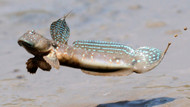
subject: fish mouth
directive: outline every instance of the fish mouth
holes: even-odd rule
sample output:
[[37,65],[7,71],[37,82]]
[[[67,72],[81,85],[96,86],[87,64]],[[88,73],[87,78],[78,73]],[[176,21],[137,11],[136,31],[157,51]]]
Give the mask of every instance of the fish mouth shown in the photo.
[[34,47],[34,44],[29,42],[30,41],[22,40],[18,40],[18,44],[21,46],[27,47],[30,48]]

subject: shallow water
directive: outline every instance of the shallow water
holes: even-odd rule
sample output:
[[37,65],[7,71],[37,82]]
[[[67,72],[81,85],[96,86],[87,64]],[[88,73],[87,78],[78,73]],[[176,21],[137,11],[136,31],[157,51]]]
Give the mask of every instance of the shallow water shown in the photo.
[[129,101],[122,101],[114,103],[105,104],[101,104],[96,107],[150,107],[163,104],[176,100],[173,98],[161,97],[163,98],[156,98],[148,100],[143,100]]
[[[19,0],[0,0],[0,57],[1,61],[0,68],[0,106],[5,107],[18,107],[22,106],[33,107],[40,107],[38,106],[50,107],[54,106],[61,107],[85,107],[106,106],[111,104],[113,106],[145,106],[148,104],[149,106],[168,107],[187,107],[190,103],[190,79],[189,54],[190,36],[188,36],[190,32],[188,28],[186,32],[182,29],[185,27],[189,28],[190,22],[189,0],[174,0],[170,1],[150,0],[123,0],[117,1],[103,0],[82,0],[84,1],[74,0],[63,1],[59,0],[35,0],[31,1]],[[137,48],[141,46],[150,46],[164,50],[168,42],[172,41],[172,44],[164,59],[159,66],[149,72],[142,74],[134,74],[124,77],[103,77],[87,75],[81,72],[80,70],[62,66],[59,70],[53,69],[49,72],[38,70],[37,74],[33,75],[29,74],[26,70],[25,65],[26,60],[33,57],[17,44],[18,38],[28,30],[33,29],[48,38],[50,38],[49,27],[51,23],[70,11],[71,9],[72,13],[66,20],[71,30],[71,36],[69,39],[69,44],[76,40],[102,40],[119,42]],[[177,38],[173,38],[175,34],[179,34]]]

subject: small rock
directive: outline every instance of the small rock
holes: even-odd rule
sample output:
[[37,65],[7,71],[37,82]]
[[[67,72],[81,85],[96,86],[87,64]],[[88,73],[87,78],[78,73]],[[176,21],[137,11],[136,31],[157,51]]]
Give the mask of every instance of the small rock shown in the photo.
[[187,27],[184,27],[185,32],[187,29]]
[[142,8],[142,6],[140,5],[134,5],[127,7],[132,10],[138,10]]
[[23,75],[19,75],[15,77],[18,79],[23,79],[25,77]]
[[14,69],[13,72],[16,72],[14,73],[21,71],[18,69]]

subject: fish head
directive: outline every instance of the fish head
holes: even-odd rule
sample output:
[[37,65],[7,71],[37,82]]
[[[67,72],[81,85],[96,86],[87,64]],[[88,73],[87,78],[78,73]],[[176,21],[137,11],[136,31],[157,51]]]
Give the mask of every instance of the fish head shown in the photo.
[[44,70],[48,70],[52,69],[49,67],[53,66],[55,68],[59,69],[60,63],[59,65],[59,60],[57,58],[56,54],[55,49],[58,45],[55,42],[48,39],[47,39],[41,35],[37,33],[33,30],[31,30],[22,35],[18,40],[18,44],[23,47],[30,53],[34,55],[35,57],[43,59],[43,61],[40,61],[38,58],[36,62],[32,61],[32,63],[27,63],[27,67],[28,71],[31,71],[31,73],[35,73],[38,67]]
[[31,31],[28,31],[24,34],[18,39],[18,44],[26,49],[27,51],[35,56],[38,56],[48,54],[52,48],[53,43],[52,42],[52,41],[47,39],[33,30],[29,30]]

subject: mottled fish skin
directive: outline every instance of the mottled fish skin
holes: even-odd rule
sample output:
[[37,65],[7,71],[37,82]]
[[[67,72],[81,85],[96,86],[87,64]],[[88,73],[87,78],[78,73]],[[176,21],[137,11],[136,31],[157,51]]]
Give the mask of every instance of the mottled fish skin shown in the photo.
[[73,67],[80,68],[88,70],[111,70],[116,69],[114,70],[123,69],[130,69],[134,66],[130,65],[132,64],[133,57],[128,56],[128,58],[122,55],[119,56],[118,54],[114,55],[111,53],[94,52],[82,49],[81,49],[74,47],[66,45],[65,46],[57,48],[56,51],[57,56],[60,62],[60,64],[69,66]]
[[[100,67],[99,68],[103,69],[107,68],[105,69],[132,69],[133,67],[132,62],[135,58],[134,57],[134,51],[131,47],[122,45],[122,44],[114,42],[99,41],[89,40],[78,40],[72,43],[75,48],[81,49],[85,52],[77,52],[77,51],[74,53],[78,53],[75,55],[79,58],[83,58],[82,59],[83,62],[80,62],[85,64],[83,65],[88,65],[89,67],[90,63],[94,68]],[[80,53],[82,53],[83,54],[78,54]]]

